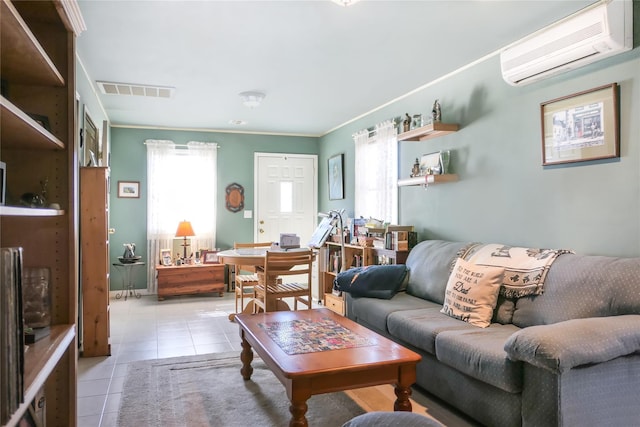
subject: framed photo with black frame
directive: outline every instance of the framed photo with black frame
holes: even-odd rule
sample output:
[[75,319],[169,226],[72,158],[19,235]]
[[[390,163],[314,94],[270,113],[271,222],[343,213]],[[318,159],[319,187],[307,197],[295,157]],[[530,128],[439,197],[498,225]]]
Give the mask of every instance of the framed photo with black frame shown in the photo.
[[607,159],[620,157],[619,124],[618,87],[617,82],[607,85],[598,87],[541,103],[542,145],[542,154],[543,166]]
[[329,200],[335,200],[344,199],[344,185],[343,166],[344,154],[341,153],[333,156],[328,159],[328,173],[329,195]]

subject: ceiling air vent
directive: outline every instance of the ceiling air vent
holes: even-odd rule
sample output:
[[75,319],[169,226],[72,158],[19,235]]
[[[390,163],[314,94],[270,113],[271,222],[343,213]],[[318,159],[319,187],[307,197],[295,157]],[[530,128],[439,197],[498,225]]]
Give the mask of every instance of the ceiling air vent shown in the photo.
[[99,81],[95,81],[100,89],[101,93],[109,95],[122,95],[141,96],[159,98],[171,98],[175,90],[175,87],[169,87],[145,85]]

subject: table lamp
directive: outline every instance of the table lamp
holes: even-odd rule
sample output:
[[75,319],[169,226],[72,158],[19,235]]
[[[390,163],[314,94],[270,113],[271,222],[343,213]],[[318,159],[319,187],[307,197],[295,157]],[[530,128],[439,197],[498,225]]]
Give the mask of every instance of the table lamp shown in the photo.
[[185,220],[179,223],[175,236],[176,237],[183,237],[184,240],[182,245],[184,249],[184,254],[183,256],[185,260],[187,257],[187,246],[189,246],[187,239],[187,237],[195,236],[191,223]]

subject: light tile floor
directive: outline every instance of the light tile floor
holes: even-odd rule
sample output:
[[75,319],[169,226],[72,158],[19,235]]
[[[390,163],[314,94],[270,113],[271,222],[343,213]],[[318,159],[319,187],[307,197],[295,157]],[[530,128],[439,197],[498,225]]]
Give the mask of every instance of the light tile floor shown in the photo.
[[238,325],[228,320],[228,315],[234,311],[234,293],[226,293],[222,298],[215,296],[189,296],[168,298],[159,302],[155,295],[143,295],[140,299],[130,298],[126,300],[112,298],[110,304],[111,332],[111,357],[80,358],[78,364],[78,427],[112,427],[116,425],[119,406],[128,363],[140,360],[241,350]]
[[[78,427],[115,427],[128,364],[133,361],[201,354],[216,352],[241,351],[238,325],[228,320],[228,314],[235,312],[234,293],[225,293],[224,297],[212,296],[189,296],[168,298],[158,302],[156,295],[144,295],[139,299],[129,297],[126,301],[112,297],[110,307],[111,331],[111,357],[80,358],[78,364]],[[421,394],[414,391],[414,399],[421,398],[420,403],[434,409],[441,415],[440,419],[451,427],[470,427],[475,425]]]

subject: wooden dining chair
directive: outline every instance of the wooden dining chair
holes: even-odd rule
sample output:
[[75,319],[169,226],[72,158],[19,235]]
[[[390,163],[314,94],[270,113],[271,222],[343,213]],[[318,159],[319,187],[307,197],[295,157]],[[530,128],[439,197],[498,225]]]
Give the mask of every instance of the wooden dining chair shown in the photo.
[[[311,250],[273,251],[267,251],[263,268],[257,271],[258,283],[255,287],[254,311],[257,312],[259,308],[266,312],[277,310],[280,301],[285,298],[293,298],[294,310],[296,310],[299,302],[306,305],[308,310],[312,308],[312,299],[311,292],[313,255]],[[294,274],[296,280],[292,281]]]
[[[258,279],[255,266],[251,265],[234,265],[235,277],[235,307],[236,313],[242,312],[244,308],[244,302],[245,298],[255,298],[255,292],[254,288],[258,283]],[[263,248],[271,246],[271,242],[251,242],[249,243],[234,243],[234,249],[245,248]],[[249,273],[250,274],[241,274],[242,271]],[[240,302],[240,306],[238,308],[238,302]]]

